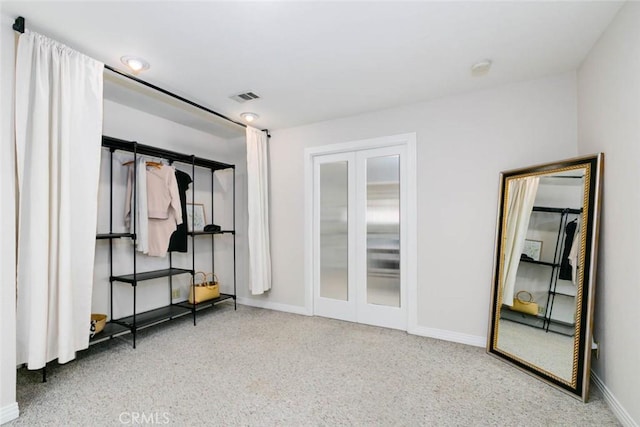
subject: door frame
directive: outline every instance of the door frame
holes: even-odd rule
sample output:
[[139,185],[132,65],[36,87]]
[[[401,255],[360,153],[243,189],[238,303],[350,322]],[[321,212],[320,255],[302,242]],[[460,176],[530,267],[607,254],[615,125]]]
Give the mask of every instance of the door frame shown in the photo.
[[313,284],[314,278],[313,270],[314,254],[313,220],[314,182],[313,169],[315,157],[324,155],[396,146],[405,146],[406,152],[405,164],[407,176],[406,189],[402,190],[401,195],[405,197],[407,209],[406,222],[406,253],[402,255],[406,260],[406,270],[400,274],[405,273],[407,317],[407,331],[414,330],[417,325],[417,170],[416,133],[401,134],[326,145],[317,147],[311,147],[304,150],[305,178],[305,231],[304,236],[305,244],[305,310],[307,314],[314,315],[314,306],[313,302],[314,294]]

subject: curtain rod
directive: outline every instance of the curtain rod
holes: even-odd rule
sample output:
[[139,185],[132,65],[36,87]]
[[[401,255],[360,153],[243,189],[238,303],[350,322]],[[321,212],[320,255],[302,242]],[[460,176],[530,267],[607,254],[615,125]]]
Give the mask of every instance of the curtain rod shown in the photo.
[[[201,105],[174,93],[121,71],[114,68],[106,64],[104,64],[105,69],[120,75],[169,96],[179,100],[185,103],[197,108],[242,127],[247,128],[246,124],[239,122]],[[24,33],[25,29],[25,18],[20,16],[15,19],[15,21],[12,28],[17,32]],[[267,129],[261,130],[266,133],[268,138],[271,138]]]
[[210,109],[194,102],[174,93],[162,88],[121,71],[110,66],[106,64],[104,64],[105,69],[132,80],[138,83],[153,89],[164,94],[172,97],[190,105],[205,111],[211,114],[245,128],[248,126],[243,123],[234,120]]

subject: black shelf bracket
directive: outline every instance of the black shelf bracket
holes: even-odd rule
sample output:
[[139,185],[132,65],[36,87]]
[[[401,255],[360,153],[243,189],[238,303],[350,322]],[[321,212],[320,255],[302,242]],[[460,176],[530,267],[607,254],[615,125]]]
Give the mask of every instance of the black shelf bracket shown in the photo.
[[16,18],[14,23],[12,27],[13,29],[14,30],[20,33],[24,33],[25,29],[25,19],[20,16]]

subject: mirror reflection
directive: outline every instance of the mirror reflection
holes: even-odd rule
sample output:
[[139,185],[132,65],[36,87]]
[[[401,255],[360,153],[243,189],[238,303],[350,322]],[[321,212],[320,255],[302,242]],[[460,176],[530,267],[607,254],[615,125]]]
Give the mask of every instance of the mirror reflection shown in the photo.
[[580,240],[580,218],[584,188],[585,167],[561,172],[511,179],[508,184],[507,232],[505,236],[502,300],[499,329],[498,347],[513,355],[529,362],[568,382],[572,380],[575,330],[576,322],[576,289]]
[[549,382],[586,399],[588,376],[590,333],[590,321],[593,305],[591,288],[597,219],[596,203],[601,155],[588,158],[503,173],[501,186],[502,196],[496,245],[496,267],[489,352],[503,357],[520,368],[538,374]]

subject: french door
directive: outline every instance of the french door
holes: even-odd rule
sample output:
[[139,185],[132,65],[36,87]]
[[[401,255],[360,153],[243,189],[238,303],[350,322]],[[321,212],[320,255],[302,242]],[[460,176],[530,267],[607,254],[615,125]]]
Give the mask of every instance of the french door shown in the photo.
[[406,160],[406,146],[394,146],[313,156],[313,298],[314,314],[327,317],[398,329],[407,330],[406,277],[406,199],[405,192],[407,177],[403,165]]

